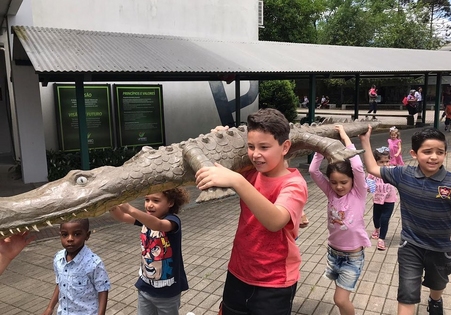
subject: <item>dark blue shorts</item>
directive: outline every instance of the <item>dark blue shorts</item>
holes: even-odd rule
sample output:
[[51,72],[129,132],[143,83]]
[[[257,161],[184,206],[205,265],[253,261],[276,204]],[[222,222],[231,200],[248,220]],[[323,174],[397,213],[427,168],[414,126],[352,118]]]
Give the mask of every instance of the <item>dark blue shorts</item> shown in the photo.
[[402,239],[398,251],[399,277],[398,297],[397,298],[398,302],[405,304],[415,304],[421,302],[421,285],[429,288],[433,290],[444,290],[448,282],[448,276],[451,272],[451,253],[439,252],[427,250],[411,244]]
[[222,307],[222,315],[229,315],[257,314],[262,315],[291,315],[292,305],[298,283],[286,288],[271,288],[249,285],[243,282],[228,272],[224,288]]

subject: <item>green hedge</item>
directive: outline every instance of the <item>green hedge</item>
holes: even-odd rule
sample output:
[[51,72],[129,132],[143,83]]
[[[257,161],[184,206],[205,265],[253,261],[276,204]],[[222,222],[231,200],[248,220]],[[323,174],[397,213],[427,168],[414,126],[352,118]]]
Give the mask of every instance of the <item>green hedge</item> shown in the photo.
[[[70,170],[81,169],[81,159],[80,152],[68,152],[49,150],[47,152],[48,180],[53,181],[64,177]],[[89,150],[89,165],[91,169],[103,166],[120,166],[140,151],[141,147],[122,147],[124,148],[108,149],[103,149]]]

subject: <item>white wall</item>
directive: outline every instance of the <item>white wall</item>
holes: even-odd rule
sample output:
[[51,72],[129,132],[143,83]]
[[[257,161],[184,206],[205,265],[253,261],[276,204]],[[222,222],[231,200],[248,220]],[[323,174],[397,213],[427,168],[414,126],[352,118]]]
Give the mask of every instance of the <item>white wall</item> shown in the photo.
[[[38,79],[32,66],[18,66],[12,65],[13,74],[14,92],[16,103],[16,113],[18,121],[20,144],[20,153],[23,158],[21,160],[23,183],[32,183],[46,181],[47,175],[47,163],[46,158],[44,133],[41,131],[44,129],[41,105],[41,101],[39,95],[39,88]],[[19,106],[25,104],[27,106]]]
[[24,0],[24,4],[31,1],[32,5],[33,26],[65,28],[131,33],[172,35],[230,40],[258,40],[258,9],[256,0],[104,0]]

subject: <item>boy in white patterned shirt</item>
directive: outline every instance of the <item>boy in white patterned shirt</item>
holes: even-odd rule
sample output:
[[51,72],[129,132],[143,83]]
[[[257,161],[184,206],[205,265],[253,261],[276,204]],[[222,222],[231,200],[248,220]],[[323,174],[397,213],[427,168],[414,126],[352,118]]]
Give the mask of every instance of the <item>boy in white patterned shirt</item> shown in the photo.
[[89,238],[91,233],[89,230],[89,219],[76,219],[69,222],[62,223],[60,226],[60,237],[62,245],[65,249],[58,252],[55,256],[53,265],[56,277],[56,286],[48,307],[44,311],[43,315],[51,315],[57,303],[59,303],[57,314],[60,315],[66,314],[75,315],[105,315],[110,281],[104,265],[101,259],[88,248],[85,243]]

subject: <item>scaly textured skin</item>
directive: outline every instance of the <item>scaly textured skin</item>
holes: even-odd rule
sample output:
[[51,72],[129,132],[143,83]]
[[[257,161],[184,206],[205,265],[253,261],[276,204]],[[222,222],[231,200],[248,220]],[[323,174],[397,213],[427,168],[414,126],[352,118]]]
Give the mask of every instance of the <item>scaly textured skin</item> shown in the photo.
[[[0,198],[0,238],[22,231],[59,223],[77,217],[93,217],[101,215],[114,205],[130,201],[138,197],[184,185],[194,184],[196,171],[201,167],[211,165],[215,162],[235,171],[242,171],[252,168],[247,152],[247,129],[243,126],[225,131],[212,133],[155,150],[147,146],[120,167],[106,166],[87,171],[77,170],[71,171],[63,178],[46,184],[29,192],[9,197]],[[292,125],[290,136],[292,143],[288,158],[303,155],[316,151],[321,153],[331,162],[345,160],[361,152],[346,149],[339,140],[339,135],[333,125],[311,126]],[[380,123],[374,122],[355,122],[342,124],[349,136],[356,136],[367,131],[369,123],[374,129]],[[199,197],[198,202],[222,197],[235,193],[228,189],[204,191]]]

